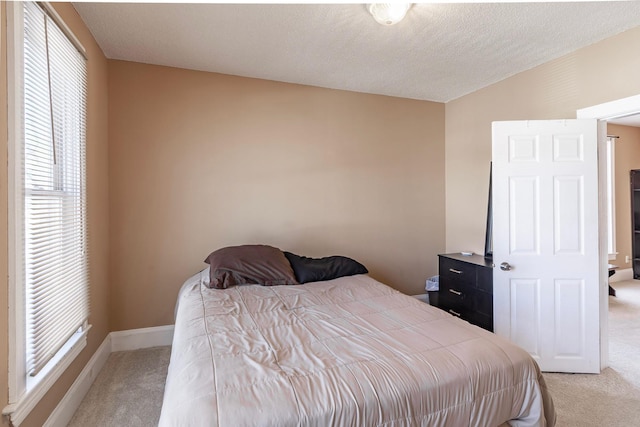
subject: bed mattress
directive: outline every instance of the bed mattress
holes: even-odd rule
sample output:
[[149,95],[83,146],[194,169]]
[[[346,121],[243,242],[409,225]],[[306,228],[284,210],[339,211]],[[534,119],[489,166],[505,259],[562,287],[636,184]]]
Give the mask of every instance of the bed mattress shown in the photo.
[[506,423],[519,427],[555,425],[553,406],[537,364],[524,350],[493,334],[401,293],[364,274],[294,286],[243,285],[222,290],[207,288],[209,270],[204,270],[185,282],[179,293],[173,344],[159,426],[456,426],[496,426]]

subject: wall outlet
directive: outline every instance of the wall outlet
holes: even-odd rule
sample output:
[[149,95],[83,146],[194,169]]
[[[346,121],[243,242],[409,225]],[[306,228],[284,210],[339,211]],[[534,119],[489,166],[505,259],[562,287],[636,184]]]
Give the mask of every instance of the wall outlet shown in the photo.
[[630,261],[630,257],[631,256],[627,255],[625,257],[625,263],[627,263],[627,265]]

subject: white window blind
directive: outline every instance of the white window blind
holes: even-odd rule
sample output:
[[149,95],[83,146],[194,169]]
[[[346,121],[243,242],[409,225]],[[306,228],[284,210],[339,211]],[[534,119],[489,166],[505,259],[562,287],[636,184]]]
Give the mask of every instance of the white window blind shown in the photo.
[[35,376],[75,333],[82,330],[88,318],[88,267],[86,221],[85,154],[86,64],[84,57],[51,18],[36,3],[24,2],[24,140],[22,168],[24,207],[24,271],[26,306],[27,374]]

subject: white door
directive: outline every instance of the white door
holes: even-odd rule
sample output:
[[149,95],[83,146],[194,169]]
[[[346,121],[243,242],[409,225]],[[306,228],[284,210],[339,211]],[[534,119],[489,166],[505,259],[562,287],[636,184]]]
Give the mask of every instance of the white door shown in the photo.
[[607,275],[606,256],[601,251],[600,240],[606,236],[599,225],[600,213],[598,163],[599,138],[604,138],[606,130],[595,120],[563,120],[559,121],[517,121],[493,123],[493,239],[494,281],[494,331],[523,347],[535,358],[543,371],[599,373],[601,367],[600,348],[601,292],[606,292]]

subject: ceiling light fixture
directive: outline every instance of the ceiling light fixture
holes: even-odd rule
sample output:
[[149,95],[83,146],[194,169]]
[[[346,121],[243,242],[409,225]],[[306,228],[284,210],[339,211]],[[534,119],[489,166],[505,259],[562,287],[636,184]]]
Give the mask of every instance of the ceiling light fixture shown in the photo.
[[368,10],[377,22],[387,26],[396,24],[402,20],[411,6],[411,3],[377,3],[368,5]]

